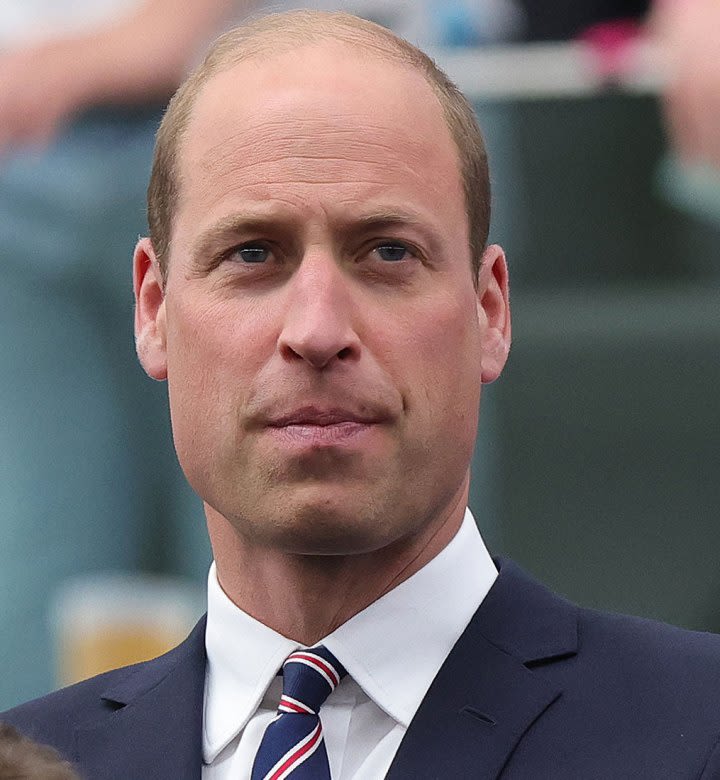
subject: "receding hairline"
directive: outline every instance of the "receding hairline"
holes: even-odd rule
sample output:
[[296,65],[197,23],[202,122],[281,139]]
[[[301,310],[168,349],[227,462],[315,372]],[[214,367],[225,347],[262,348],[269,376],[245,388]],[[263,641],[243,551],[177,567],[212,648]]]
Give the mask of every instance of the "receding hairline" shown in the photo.
[[260,15],[218,37],[203,62],[196,71],[217,72],[236,63],[268,53],[280,54],[324,41],[338,41],[355,46],[365,53],[373,53],[384,59],[391,59],[399,62],[414,63],[430,58],[414,46],[381,25],[341,11],[296,10],[287,12]]
[[[171,100],[158,132],[153,172],[159,165],[166,173],[165,186],[156,187],[151,176],[148,201],[164,210],[165,217],[164,246],[154,246],[164,273],[170,249],[170,235],[182,182],[180,160],[185,138],[199,94],[214,77],[248,61],[257,60],[327,43],[339,43],[352,47],[361,60],[370,58],[408,68],[418,73],[428,85],[437,102],[459,156],[460,173],[466,195],[466,207],[472,204],[469,180],[477,175],[487,180],[487,164],[482,136],[473,118],[483,157],[482,170],[472,163],[468,168],[467,141],[476,134],[468,127],[466,114],[472,115],[472,108],[465,97],[429,56],[391,31],[377,24],[343,12],[332,12],[302,10],[261,16],[221,35],[213,45],[204,60],[190,75]],[[489,219],[489,185],[488,181],[486,225],[480,232],[471,228],[471,246],[475,266],[486,242]],[[468,210],[468,220],[475,223]],[[155,233],[151,219],[151,236]]]
[[178,93],[178,97],[191,97],[176,126],[175,157],[179,158],[183,141],[201,93],[216,76],[227,72],[244,63],[269,61],[282,55],[328,44],[344,44],[350,47],[359,59],[372,59],[405,67],[421,76],[438,102],[439,107],[444,114],[444,106],[438,98],[436,86],[424,70],[433,61],[423,53],[389,30],[373,22],[339,11],[333,12],[298,10],[283,13],[265,14],[220,36],[201,65],[193,72]]
[[[344,60],[355,60],[362,65],[370,63],[390,69],[394,67],[417,80],[417,84],[426,89],[428,102],[434,100],[440,116],[445,119],[444,108],[431,82],[411,63],[404,59],[385,56],[380,52],[368,52],[357,42],[350,43],[331,37],[312,41],[302,42],[298,45],[286,46],[281,50],[268,48],[268,52],[257,52],[250,56],[245,56],[216,70],[199,84],[199,89],[195,92],[190,109],[184,119],[183,125],[179,127],[176,142],[176,150],[179,156],[182,150],[182,146],[191,124],[201,112],[199,106],[207,89],[212,89],[217,79],[229,76],[234,79],[233,71],[244,66],[255,67],[260,73],[266,65],[270,70],[274,61],[282,59],[286,55],[297,55],[299,59],[304,56],[304,52],[320,52],[324,54],[335,49],[342,54]],[[282,93],[285,84],[281,83],[272,89]],[[237,83],[242,84],[243,74],[239,74]],[[312,122],[314,116],[309,116],[308,120]],[[452,139],[448,127],[448,137]]]

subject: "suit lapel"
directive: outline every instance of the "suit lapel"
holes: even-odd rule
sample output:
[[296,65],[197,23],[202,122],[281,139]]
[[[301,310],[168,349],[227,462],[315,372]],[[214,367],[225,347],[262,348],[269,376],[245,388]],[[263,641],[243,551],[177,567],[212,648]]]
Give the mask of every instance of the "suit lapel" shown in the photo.
[[101,720],[78,729],[76,735],[76,759],[88,778],[100,780],[201,780],[203,698],[206,660],[204,646],[205,622],[203,618],[183,644],[165,656],[132,669],[127,676],[104,693],[103,698],[117,708]]
[[[463,777],[491,780],[497,778],[523,735],[562,693],[531,669],[539,663],[559,663],[577,651],[577,608],[555,596],[508,561],[499,563],[501,573],[430,687],[403,740],[388,773],[387,780]],[[184,643],[164,657],[132,669],[102,697],[117,709],[76,731],[76,759],[88,778],[103,780],[201,780],[203,698],[206,660],[204,643],[205,625],[204,618]]]
[[431,685],[402,742],[387,776],[387,780],[457,777],[471,777],[480,780],[491,780],[498,777],[516,746],[530,726],[544,713],[561,694],[560,690],[532,671],[533,664],[559,662],[574,654],[577,648],[577,612],[574,606],[556,597],[509,562],[500,562],[499,577]]

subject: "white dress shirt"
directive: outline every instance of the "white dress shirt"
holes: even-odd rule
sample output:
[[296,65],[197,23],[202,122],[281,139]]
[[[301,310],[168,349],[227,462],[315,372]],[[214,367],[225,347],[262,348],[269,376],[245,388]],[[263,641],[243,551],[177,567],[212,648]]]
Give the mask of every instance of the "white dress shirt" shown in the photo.
[[[333,780],[378,780],[386,774],[409,724],[437,673],[498,574],[468,509],[460,529],[448,545],[418,572],[346,622],[321,641],[347,669],[347,675],[321,708],[320,715]],[[247,780],[264,731],[275,715],[282,685],[277,673],[286,657],[301,645],[268,628],[238,608],[220,588],[213,563],[208,579],[207,664],[203,727],[203,780]]]

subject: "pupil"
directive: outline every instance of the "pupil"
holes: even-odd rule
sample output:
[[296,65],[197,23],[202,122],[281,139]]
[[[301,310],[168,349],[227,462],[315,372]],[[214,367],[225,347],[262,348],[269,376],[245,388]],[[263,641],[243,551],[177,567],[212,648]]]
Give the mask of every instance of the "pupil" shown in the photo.
[[407,250],[402,246],[385,245],[378,248],[378,252],[382,258],[387,261],[399,261],[403,259]]
[[245,262],[252,263],[258,263],[263,262],[266,258],[267,252],[264,248],[258,247],[247,247],[241,249],[239,253],[241,257]]

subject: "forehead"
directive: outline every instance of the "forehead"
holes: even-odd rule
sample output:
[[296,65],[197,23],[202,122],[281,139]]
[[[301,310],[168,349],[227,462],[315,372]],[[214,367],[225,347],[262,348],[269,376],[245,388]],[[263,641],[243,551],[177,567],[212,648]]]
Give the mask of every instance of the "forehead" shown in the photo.
[[439,101],[422,73],[406,65],[386,60],[332,40],[269,57],[250,59],[212,77],[198,94],[180,151],[180,213],[187,206],[213,210],[219,199],[274,199],[285,197],[298,202],[325,194],[329,188],[337,198],[394,196],[407,197],[411,192],[435,204],[452,202],[453,207],[464,200],[457,149],[451,137]]

